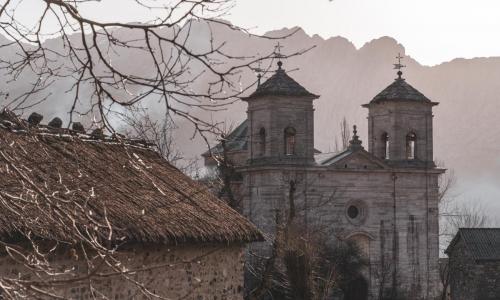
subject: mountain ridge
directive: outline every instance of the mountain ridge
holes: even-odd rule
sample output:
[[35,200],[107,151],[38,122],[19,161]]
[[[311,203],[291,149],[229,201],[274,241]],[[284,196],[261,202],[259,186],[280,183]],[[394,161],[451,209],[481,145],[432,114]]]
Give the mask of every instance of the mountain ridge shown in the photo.
[[[458,58],[432,66],[422,65],[408,53],[403,45],[393,38],[386,36],[371,40],[358,48],[345,37],[334,37],[324,38],[316,34],[310,35],[298,27],[270,31],[271,35],[285,35],[297,30],[291,37],[278,41],[285,47],[281,50],[285,54],[315,46],[312,50],[284,61],[284,70],[292,70],[289,75],[311,92],[321,96],[315,103],[315,133],[316,147],[324,152],[334,147],[335,138],[338,134],[340,121],[345,116],[351,125],[358,125],[360,135],[366,148],[367,112],[361,105],[368,102],[398,76],[393,68],[398,52],[405,56],[403,75],[409,83],[433,101],[440,102],[434,111],[434,139],[436,160],[444,162],[446,167],[456,171],[459,181],[457,189],[462,193],[464,199],[480,198],[496,212],[500,212],[500,203],[495,200],[500,198],[500,128],[497,114],[500,110],[500,57]],[[226,49],[231,53],[240,53],[246,56],[272,52],[278,40],[258,38],[220,24],[211,26],[216,42],[227,41]],[[57,81],[52,91],[54,100],[34,109],[42,112],[49,119],[57,115],[67,121],[67,103],[72,96],[65,93],[71,84],[68,80]],[[192,129],[183,120],[176,120],[180,129],[175,133],[181,150],[189,156],[197,156],[207,148],[199,138],[192,139]],[[220,112],[196,112],[200,117],[227,122],[227,127],[238,124],[246,118],[245,104],[239,101]],[[113,61],[117,64],[147,72],[140,57],[134,57],[132,52],[123,52]],[[192,38],[194,45],[203,49],[208,31],[204,23],[196,23]],[[9,84],[4,80],[0,85],[0,89],[9,91],[14,95],[23,85],[22,79]],[[243,87],[256,82],[255,74],[249,70],[242,73],[239,79]],[[0,47],[1,58],[12,56]],[[148,103],[149,108],[153,113],[158,104]],[[49,42],[58,47],[57,40]],[[272,72],[264,75],[266,80]],[[271,71],[277,67],[271,65]]]

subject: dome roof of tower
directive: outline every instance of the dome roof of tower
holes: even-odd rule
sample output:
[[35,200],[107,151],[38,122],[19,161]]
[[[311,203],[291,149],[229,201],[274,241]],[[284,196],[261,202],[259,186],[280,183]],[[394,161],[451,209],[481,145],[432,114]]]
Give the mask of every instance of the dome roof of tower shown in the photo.
[[434,103],[420,92],[409,84],[403,78],[399,77],[395,81],[374,97],[370,103],[377,103],[383,101],[399,100],[408,101],[414,101],[428,103]]
[[267,80],[263,83],[258,86],[255,92],[250,95],[247,99],[251,98],[255,98],[265,96],[276,96],[311,97],[318,98],[319,96],[312,93],[308,91],[301,85],[288,75],[285,70],[281,68],[281,62],[278,62],[278,68],[275,73]]

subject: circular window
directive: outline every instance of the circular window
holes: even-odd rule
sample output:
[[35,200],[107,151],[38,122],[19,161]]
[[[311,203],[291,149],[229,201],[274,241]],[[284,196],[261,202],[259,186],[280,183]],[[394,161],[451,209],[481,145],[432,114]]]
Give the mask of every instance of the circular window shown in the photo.
[[359,211],[358,207],[352,205],[348,207],[347,211],[347,215],[352,219],[354,219],[358,217],[359,215]]
[[345,218],[351,223],[357,225],[363,224],[367,216],[368,210],[367,212],[367,207],[366,203],[362,200],[353,200],[346,203],[345,208]]

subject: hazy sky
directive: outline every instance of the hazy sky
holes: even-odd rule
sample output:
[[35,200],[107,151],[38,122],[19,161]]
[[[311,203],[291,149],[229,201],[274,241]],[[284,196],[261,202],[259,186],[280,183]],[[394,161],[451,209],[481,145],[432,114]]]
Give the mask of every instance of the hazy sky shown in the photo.
[[[318,34],[325,38],[339,35],[348,38],[358,47],[375,38],[386,35],[394,37],[405,46],[408,53],[423,64],[432,65],[458,57],[500,56],[500,0],[332,0],[234,0],[235,6],[227,17],[232,23],[247,28],[251,28],[253,32],[260,33],[270,30],[286,27],[301,26],[309,35]],[[84,11],[84,14],[103,19],[124,19],[139,21],[146,21],[152,18],[150,11],[138,9],[134,0],[101,0],[101,2],[93,2],[91,8]],[[24,10],[18,15],[28,20],[33,19],[41,0],[20,0],[24,2]]]
[[340,35],[349,39],[358,47],[374,38],[386,35],[394,37],[405,46],[407,52],[421,63],[431,65],[459,57],[500,56],[500,0],[352,0],[237,0],[230,19],[233,23],[246,27],[253,28],[256,33],[284,27],[301,26],[309,35],[318,34],[324,38]]

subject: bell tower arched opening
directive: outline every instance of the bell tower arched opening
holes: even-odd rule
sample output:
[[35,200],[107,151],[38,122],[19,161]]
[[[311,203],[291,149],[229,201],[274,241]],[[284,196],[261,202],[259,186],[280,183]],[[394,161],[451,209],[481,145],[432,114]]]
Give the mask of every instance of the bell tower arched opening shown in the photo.
[[385,131],[382,135],[381,140],[382,138],[382,158],[385,159],[389,159],[390,157],[390,145],[389,134],[386,132]]
[[287,127],[284,132],[285,146],[285,155],[290,156],[294,155],[295,153],[296,134],[296,130],[292,127]]
[[406,136],[406,159],[411,160],[416,159],[416,145],[417,137],[415,133],[411,132]]

